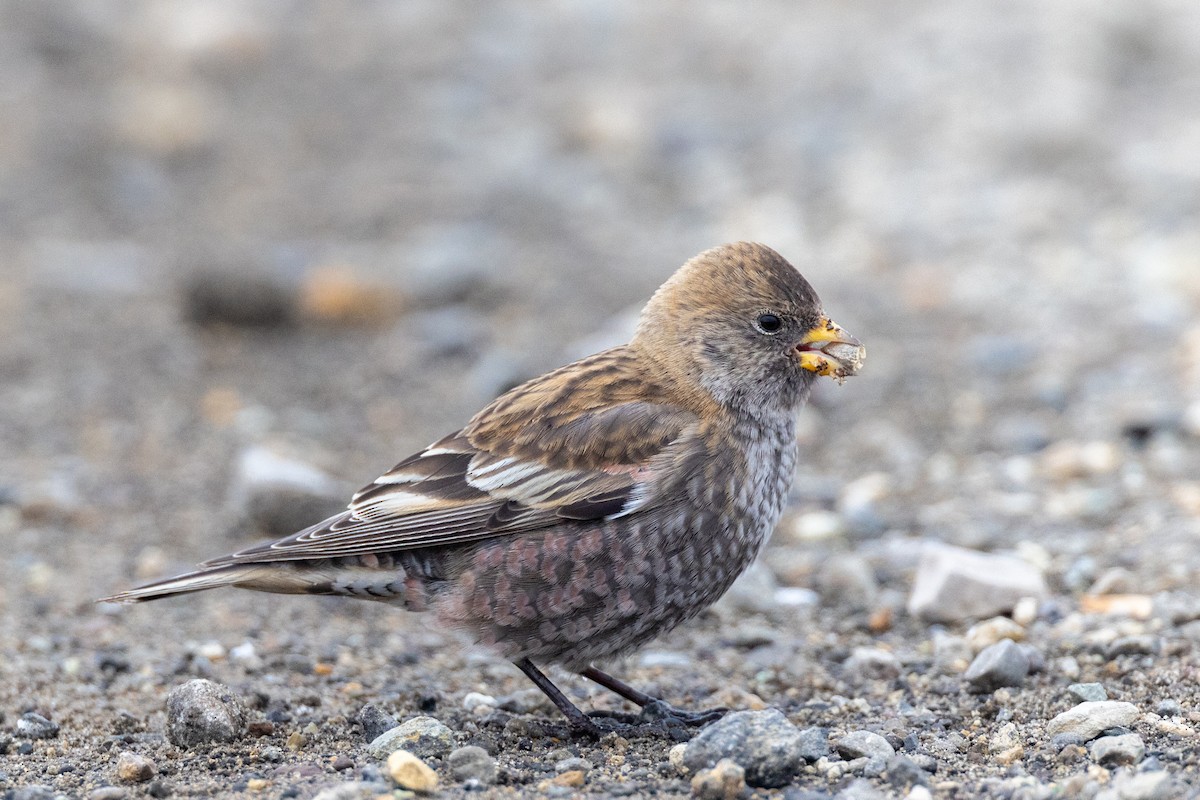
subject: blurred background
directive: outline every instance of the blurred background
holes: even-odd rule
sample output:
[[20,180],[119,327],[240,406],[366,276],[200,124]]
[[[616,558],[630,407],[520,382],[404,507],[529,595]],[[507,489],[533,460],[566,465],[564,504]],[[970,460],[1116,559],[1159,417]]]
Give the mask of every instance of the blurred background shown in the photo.
[[[0,2],[0,538],[0,640],[14,692],[47,691],[45,704],[70,703],[44,687],[69,675],[96,677],[95,648],[121,653],[133,675],[215,638],[221,648],[261,634],[260,651],[333,653],[347,636],[411,624],[377,611],[232,593],[97,615],[91,599],[316,518],[400,458],[461,425],[482,403],[523,379],[624,338],[648,294],[690,255],[727,240],[759,240],[776,248],[812,280],[831,315],[869,347],[862,376],[822,388],[801,427],[806,448],[792,507],[757,578],[776,588],[818,588],[824,603],[858,592],[852,608],[901,611],[921,540],[1025,553],[1066,599],[1105,579],[1125,592],[1187,591],[1200,577],[1200,76],[1200,7],[1185,0],[976,2],[449,2],[438,0],[344,4],[249,0],[11,2]],[[263,631],[302,630],[325,612],[351,627],[274,641]],[[846,578],[833,588],[817,586],[820,573]]]

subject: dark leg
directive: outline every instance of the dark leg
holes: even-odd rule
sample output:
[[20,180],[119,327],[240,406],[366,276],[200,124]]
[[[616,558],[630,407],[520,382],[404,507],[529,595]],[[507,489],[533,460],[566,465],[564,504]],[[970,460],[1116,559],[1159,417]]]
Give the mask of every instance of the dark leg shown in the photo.
[[566,717],[571,727],[579,732],[594,738],[600,738],[603,734],[597,725],[585,714],[579,709],[526,657],[514,663],[554,704]]
[[676,722],[689,726],[701,726],[721,718],[729,709],[719,708],[701,712],[687,712],[673,707],[664,701],[653,697],[590,665],[580,674],[635,704],[643,708],[643,717],[648,721]]

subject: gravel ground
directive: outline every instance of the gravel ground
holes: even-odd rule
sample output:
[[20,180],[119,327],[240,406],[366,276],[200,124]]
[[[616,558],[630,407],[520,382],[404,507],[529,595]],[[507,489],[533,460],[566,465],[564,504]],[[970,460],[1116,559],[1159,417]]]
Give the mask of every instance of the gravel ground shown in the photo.
[[[1200,228],[1200,6],[1175,0],[1052,2],[453,3],[441,0],[344,6],[237,0],[10,3],[0,11],[0,538],[0,795],[13,798],[219,796],[356,798],[399,792],[372,734],[406,721],[444,796],[647,796],[1099,798],[1182,798],[1200,784]],[[678,705],[746,708],[683,748],[668,738],[572,739],[516,670],[384,606],[223,592],[126,609],[92,600],[288,527],[459,424],[504,387],[622,337],[629,314],[687,256],[733,238],[767,241],[804,269],[834,317],[869,346],[865,372],[844,386],[824,385],[801,422],[804,456],[788,514],[759,566],[710,613],[612,669]],[[600,689],[555,672],[574,699],[598,709],[631,711]],[[219,683],[197,701],[180,694],[169,739],[167,694],[198,677]],[[231,741],[187,743],[227,724]]]

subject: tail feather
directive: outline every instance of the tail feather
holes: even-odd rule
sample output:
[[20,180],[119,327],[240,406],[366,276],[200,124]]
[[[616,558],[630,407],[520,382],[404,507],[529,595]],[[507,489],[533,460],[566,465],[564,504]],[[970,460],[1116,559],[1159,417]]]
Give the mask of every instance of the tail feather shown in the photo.
[[102,599],[97,602],[132,603],[191,593],[224,586],[232,586],[254,579],[254,573],[261,572],[259,568],[252,566],[231,566],[214,569],[203,569],[156,581]]

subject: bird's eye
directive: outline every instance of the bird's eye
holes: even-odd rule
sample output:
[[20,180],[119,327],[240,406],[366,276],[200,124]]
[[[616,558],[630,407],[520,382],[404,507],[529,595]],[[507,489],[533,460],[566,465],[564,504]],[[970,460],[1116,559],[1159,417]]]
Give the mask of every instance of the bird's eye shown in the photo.
[[756,328],[763,333],[772,334],[779,332],[783,325],[782,319],[777,315],[769,313],[762,313],[756,320]]

